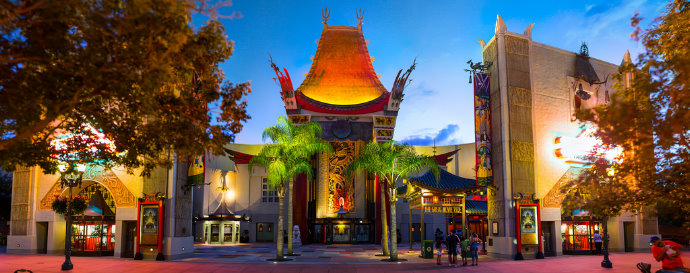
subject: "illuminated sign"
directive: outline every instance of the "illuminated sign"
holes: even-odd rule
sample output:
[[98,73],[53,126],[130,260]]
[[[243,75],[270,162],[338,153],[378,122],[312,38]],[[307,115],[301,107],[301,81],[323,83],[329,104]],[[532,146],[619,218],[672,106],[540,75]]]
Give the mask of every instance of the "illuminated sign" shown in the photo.
[[611,163],[620,163],[622,160],[622,147],[607,147],[595,134],[595,128],[587,128],[582,130],[582,132],[575,137],[562,136],[558,137],[554,140],[555,148],[554,152],[556,157],[565,161],[566,163],[587,165],[598,159],[602,158]]
[[116,147],[113,141],[109,139],[101,132],[96,129],[90,124],[85,123],[81,125],[76,133],[68,134],[51,141],[51,146],[55,152],[51,156],[62,161],[78,160],[80,153],[95,153],[99,151],[114,152],[116,151]]

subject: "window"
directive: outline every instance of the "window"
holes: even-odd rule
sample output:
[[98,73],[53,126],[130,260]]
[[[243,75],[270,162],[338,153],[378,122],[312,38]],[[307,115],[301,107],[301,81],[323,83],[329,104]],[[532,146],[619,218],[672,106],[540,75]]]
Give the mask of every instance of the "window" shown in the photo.
[[262,202],[264,203],[268,203],[279,202],[279,200],[276,189],[269,189],[267,178],[263,177],[261,185],[262,189]]

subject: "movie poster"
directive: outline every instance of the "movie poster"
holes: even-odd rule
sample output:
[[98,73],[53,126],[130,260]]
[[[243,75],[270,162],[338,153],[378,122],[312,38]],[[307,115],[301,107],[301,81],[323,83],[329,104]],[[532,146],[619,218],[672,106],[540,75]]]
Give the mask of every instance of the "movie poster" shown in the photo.
[[140,244],[145,245],[157,245],[158,241],[159,223],[159,207],[156,203],[151,205],[142,205],[140,218],[141,224],[141,239]]
[[474,110],[475,126],[476,170],[476,180],[478,185],[485,186],[492,185],[491,147],[490,98],[490,90],[489,75],[480,73],[474,73],[474,98],[475,106]]
[[538,235],[537,210],[536,206],[521,206],[519,212],[520,210],[520,218],[519,218],[521,237],[521,243],[524,245],[538,245]]

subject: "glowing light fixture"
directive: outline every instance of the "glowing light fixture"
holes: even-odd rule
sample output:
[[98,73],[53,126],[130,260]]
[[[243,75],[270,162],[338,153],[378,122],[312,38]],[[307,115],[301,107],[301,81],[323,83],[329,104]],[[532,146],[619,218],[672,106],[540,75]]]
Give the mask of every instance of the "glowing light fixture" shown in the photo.
[[565,161],[566,163],[573,164],[587,165],[593,163],[592,158],[603,158],[612,163],[618,163],[622,162],[622,153],[623,151],[621,147],[609,147],[603,144],[600,138],[595,135],[595,129],[590,127],[582,130],[576,137],[560,136],[554,139],[555,148],[554,153],[556,157]]

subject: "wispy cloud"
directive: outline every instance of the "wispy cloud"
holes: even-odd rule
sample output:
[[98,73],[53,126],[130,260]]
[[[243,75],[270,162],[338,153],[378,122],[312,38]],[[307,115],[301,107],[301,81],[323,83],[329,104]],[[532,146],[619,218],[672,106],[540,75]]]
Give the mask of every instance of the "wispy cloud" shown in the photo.
[[426,146],[437,145],[445,145],[456,144],[461,142],[461,138],[456,137],[460,127],[456,124],[449,124],[444,128],[433,134],[419,135],[413,135],[406,138],[400,141],[402,143],[412,145]]

